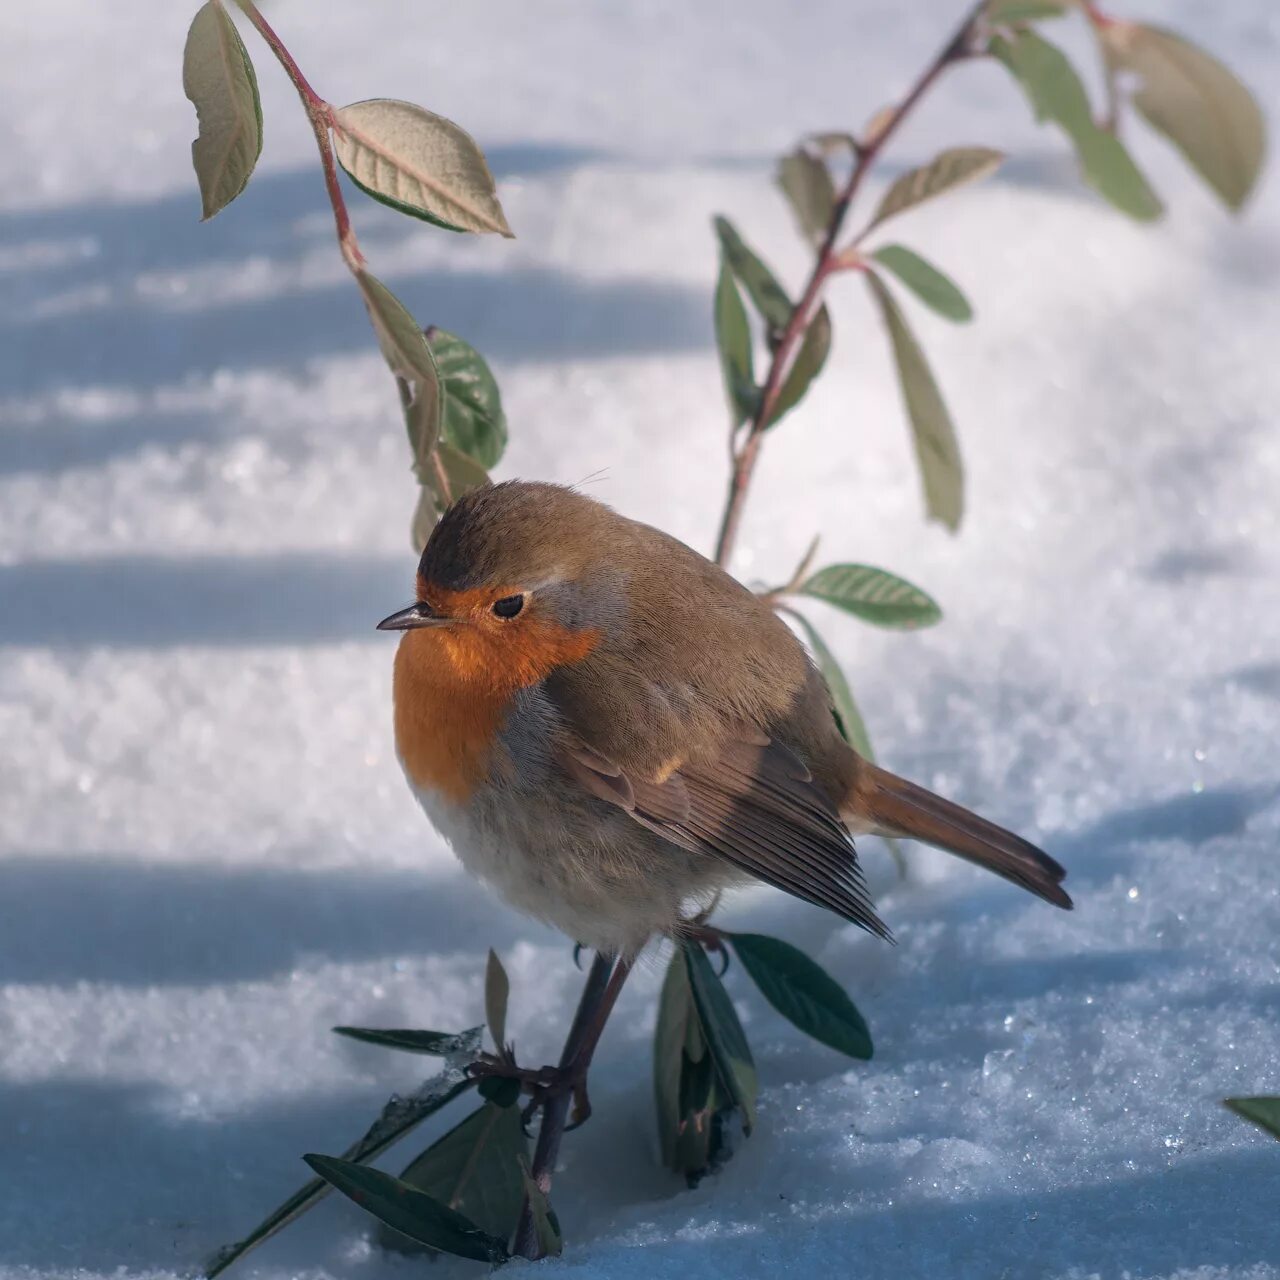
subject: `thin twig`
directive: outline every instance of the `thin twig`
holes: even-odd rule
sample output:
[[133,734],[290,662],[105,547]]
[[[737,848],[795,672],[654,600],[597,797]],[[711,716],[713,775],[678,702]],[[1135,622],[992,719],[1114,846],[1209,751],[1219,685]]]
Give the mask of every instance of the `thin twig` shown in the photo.
[[1104,130],[1114,134],[1118,131],[1120,112],[1120,94],[1115,65],[1110,57],[1106,56],[1106,46],[1101,34],[1105,28],[1115,25],[1115,20],[1100,10],[1097,5],[1086,0],[1082,7],[1089,23],[1099,38],[1106,109],[1099,126]]
[[252,0],[235,0],[236,4],[269,46],[297,91],[314,132],[321,158],[328,196],[333,210],[338,241],[343,258],[351,271],[356,273],[365,266],[365,259],[358,244],[339,182],[330,131],[334,124],[333,108],[314,91],[286,47]]
[[733,553],[747,496],[765,433],[779,395],[827,279],[835,268],[836,244],[851,205],[867,173],[900,125],[948,65],[967,56],[970,35],[986,1],[980,0],[968,12],[953,36],[923,71],[901,102],[895,107],[874,136],[859,145],[851,172],[835,203],[827,231],[807,283],[772,354],[769,370],[762,388],[759,404],[740,448],[735,454],[726,502],[716,546],[716,562],[725,568]]

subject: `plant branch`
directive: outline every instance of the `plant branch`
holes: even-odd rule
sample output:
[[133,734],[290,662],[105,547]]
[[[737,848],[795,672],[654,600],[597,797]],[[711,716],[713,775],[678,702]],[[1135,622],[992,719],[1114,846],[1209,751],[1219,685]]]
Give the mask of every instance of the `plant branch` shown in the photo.
[[836,244],[851,205],[865,177],[896,130],[947,67],[969,55],[969,38],[986,2],[981,0],[972,6],[950,40],[929,63],[902,100],[896,105],[873,136],[859,143],[850,175],[838,196],[811,274],[773,353],[758,405],[741,447],[736,451],[715,553],[716,562],[726,568],[733,552],[744,508],[767,427],[783,385],[829,275],[836,269]]
[[321,158],[329,200],[333,210],[338,241],[344,261],[354,274],[364,267],[365,259],[358,244],[339,182],[330,131],[334,123],[333,107],[315,92],[280,38],[259,10],[253,0],[235,0],[236,4],[271,49],[298,93],[315,135]]

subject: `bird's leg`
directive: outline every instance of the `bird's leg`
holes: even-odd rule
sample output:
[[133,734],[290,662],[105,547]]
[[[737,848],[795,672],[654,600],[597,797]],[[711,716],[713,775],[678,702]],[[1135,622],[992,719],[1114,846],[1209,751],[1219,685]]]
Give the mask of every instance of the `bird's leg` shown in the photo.
[[[542,1119],[531,1169],[532,1177],[544,1194],[550,1191],[551,1180],[572,1099],[579,1108],[586,1103],[586,1074],[607,1020],[632,966],[632,961],[597,952],[593,961],[557,1069],[558,1083],[539,1095],[535,1094],[536,1109],[542,1109]],[[515,1240],[514,1253],[534,1259],[539,1256],[532,1212],[526,1198]]]
[[556,1094],[570,1094],[573,1102],[572,1117],[566,1131],[579,1127],[590,1117],[591,1109],[587,1087],[587,1076],[597,1046],[619,994],[633,966],[633,961],[621,957],[615,963],[600,998],[584,1023],[580,1040],[572,1055],[568,1054],[568,1042],[559,1067],[542,1069],[533,1091],[533,1096],[524,1113],[526,1126],[538,1109],[545,1109],[550,1098]]

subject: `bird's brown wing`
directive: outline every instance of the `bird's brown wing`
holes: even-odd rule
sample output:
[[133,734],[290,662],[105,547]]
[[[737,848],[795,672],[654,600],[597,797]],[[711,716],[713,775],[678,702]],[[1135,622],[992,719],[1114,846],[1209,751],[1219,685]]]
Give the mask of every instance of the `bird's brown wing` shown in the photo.
[[832,803],[814,782],[806,766],[785,746],[747,728],[725,742],[713,759],[681,764],[658,779],[643,778],[578,741],[565,744],[560,755],[564,769],[592,794],[621,808],[646,827],[683,848],[718,857],[791,894],[832,911],[883,938],[891,935],[871,904],[851,839]]

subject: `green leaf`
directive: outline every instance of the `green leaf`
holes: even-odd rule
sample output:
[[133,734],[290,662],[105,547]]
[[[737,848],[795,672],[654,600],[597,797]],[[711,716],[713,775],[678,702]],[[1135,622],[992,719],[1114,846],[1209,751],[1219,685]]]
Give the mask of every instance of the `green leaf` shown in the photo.
[[1072,139],[1086,181],[1117,208],[1139,221],[1158,219],[1164,208],[1118,138],[1097,126],[1083,85],[1064,53],[1031,30],[1021,30],[1007,38],[994,36],[988,50],[1008,68],[1025,91],[1038,120],[1055,122]]
[[1239,1115],[1264,1129],[1276,1138],[1280,1139],[1280,1097],[1239,1097],[1225,1099],[1225,1105]]
[[988,0],[985,9],[985,16],[992,25],[1013,24],[1063,17],[1072,6],[1069,0]]
[[496,466],[504,451],[508,440],[508,428],[497,384],[484,358],[464,340],[445,330],[432,326],[425,335],[434,357],[443,392],[442,438],[486,469]]
[[727,937],[749,975],[774,1009],[804,1033],[853,1058],[871,1059],[873,1051],[869,1030],[862,1016],[839,984],[802,951],[778,939],[759,934],[729,933]]
[[681,950],[677,950],[669,962],[660,994],[657,1022],[654,1037],[654,1087],[660,1145],[664,1165],[678,1172],[688,1172],[706,1167],[706,1153],[691,1166],[687,1162],[684,1133],[689,1121],[686,1107],[688,1100],[687,1064],[697,1064],[707,1056],[689,984],[687,967]]
[[716,216],[714,223],[725,260],[750,297],[758,312],[772,330],[785,329],[793,311],[792,303],[772,272],[745,243],[733,225],[722,216]]
[[799,589],[799,594],[824,601],[875,625],[896,629],[915,629],[933,625],[941,619],[941,610],[929,595],[909,582],[884,570],[861,564],[839,564],[826,567],[809,577]]
[[[527,1158],[528,1148],[519,1109],[488,1102],[452,1128],[403,1170],[400,1180],[463,1215],[488,1234],[507,1241],[517,1226],[524,1194],[519,1162]],[[382,1243],[401,1250],[414,1247],[401,1233],[386,1229]]]
[[527,1159],[522,1159],[520,1163],[524,1193],[527,1198],[533,1223],[538,1257],[559,1256],[564,1248],[560,1226],[547,1194],[533,1177]]
[[424,485],[420,488],[411,522],[411,544],[416,555],[420,556],[442,512],[439,499],[433,489]]
[[443,440],[437,446],[437,454],[444,471],[448,486],[448,493],[438,490],[437,495],[441,504],[442,511],[467,492],[491,483],[489,475],[469,456]]
[[426,1030],[378,1029],[337,1026],[332,1029],[336,1034],[371,1044],[418,1054],[442,1057],[474,1055],[478,1047],[480,1028],[473,1028],[461,1033],[446,1033]]
[[865,723],[853,697],[851,689],[837,661],[817,631],[803,614],[784,606],[782,611],[799,623],[831,695],[838,728],[845,739],[861,756],[874,763],[875,757]]
[[[710,1170],[716,1156],[718,1114],[725,1101],[723,1090],[717,1083],[715,1063],[711,1055],[704,1050],[702,1056],[695,1059],[686,1052],[681,1053],[680,1093],[679,1097],[680,1127],[677,1135],[673,1167],[693,1183]],[[729,1102],[729,1112],[736,1110]]]
[[674,1153],[681,1119],[680,1102],[681,1055],[692,1010],[692,1000],[682,955],[677,950],[668,965],[660,993],[654,1037],[653,1079],[659,1138],[663,1162],[667,1167],[674,1167]]
[[733,428],[754,417],[759,395],[754,378],[751,336],[745,309],[732,273],[727,263],[722,260],[716,289],[714,317],[716,338]]
[[[395,1096],[384,1107],[378,1118],[362,1137],[344,1152],[344,1159],[360,1163],[373,1160],[419,1124],[474,1085],[475,1081],[465,1075],[460,1066],[450,1066],[406,1097]],[[317,1178],[307,1183],[273,1211],[251,1232],[241,1240],[220,1249],[207,1265],[204,1274],[211,1280],[313,1207],[329,1192],[330,1187],[323,1179]],[[470,1044],[459,1050],[459,1056],[469,1058],[479,1052],[479,1035],[477,1030]]]
[[984,178],[996,170],[1005,158],[1003,153],[989,148],[968,147],[951,149],[942,152],[926,165],[912,170],[896,179],[885,194],[868,226],[868,231],[888,219],[957,187]]
[[388,1226],[422,1244],[453,1255],[496,1264],[506,1261],[509,1256],[505,1243],[482,1230],[468,1218],[404,1182],[378,1170],[344,1160],[317,1154],[308,1154],[302,1158],[324,1180]]
[[414,469],[420,483],[425,483],[430,470],[430,457],[438,441],[442,414],[440,381],[434,359],[423,332],[406,308],[377,278],[363,270],[356,273],[356,281],[361,292],[384,359],[401,384],[401,395]]
[[192,158],[202,198],[202,221],[211,218],[240,194],[251,176],[262,148],[262,114],[255,73],[247,50],[231,19],[218,0],[209,0],[197,12],[188,31],[183,58],[183,92],[196,108],[199,132],[192,146]]
[[779,163],[777,181],[794,214],[802,236],[816,247],[823,243],[832,219],[836,202],[836,193],[830,172],[823,160],[803,148],[798,148],[783,157]]
[[829,354],[832,340],[832,327],[828,309],[824,303],[816,313],[806,329],[801,345],[775,401],[767,426],[774,426],[803,399],[811,383],[821,371]]
[[1238,212],[1254,188],[1265,158],[1266,124],[1252,92],[1223,64],[1205,51],[1168,30],[1114,20],[1097,28],[1104,55],[1113,69],[1131,72],[1141,80],[1131,100],[1148,123],[1177,147],[1192,166],[1231,210]]
[[506,1042],[506,1020],[510,989],[509,979],[501,962],[491,947],[488,952],[484,992],[486,1019],[490,1034],[497,1049],[501,1051]]
[[700,945],[693,943],[683,943],[682,948],[688,974],[689,984],[701,1031],[715,1069],[717,1082],[732,1105],[740,1111],[745,1131],[749,1134],[755,1123],[755,1105],[758,1087],[754,1064],[746,1038],[732,1003]]
[[923,352],[888,289],[874,271],[867,270],[864,275],[880,310],[891,341],[904,401],[911,427],[922,479],[928,515],[955,531],[959,526],[963,513],[963,469],[951,419]]
[[972,318],[973,312],[965,296],[950,279],[917,254],[901,245],[893,244],[878,248],[871,256],[884,267],[890,271],[924,303],[943,317],[958,322],[966,322]]
[[378,99],[359,102],[336,110],[333,120],[334,148],[339,163],[361,189],[381,203],[451,230],[482,233],[495,232],[508,237],[513,235],[497,198],[494,180],[482,153],[470,135],[449,120],[404,101]]

